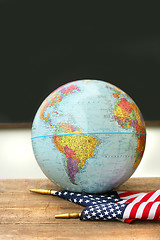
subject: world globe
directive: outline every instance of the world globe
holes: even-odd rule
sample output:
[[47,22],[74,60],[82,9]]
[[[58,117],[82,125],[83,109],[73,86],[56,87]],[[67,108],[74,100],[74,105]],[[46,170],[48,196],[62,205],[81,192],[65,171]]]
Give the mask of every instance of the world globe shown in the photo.
[[124,182],[133,174],[140,162],[144,152],[146,136],[145,122],[139,109],[133,100],[124,92],[115,86],[107,82],[98,80],[79,80],[65,84],[54,91],[43,101],[36,114],[33,122],[32,131],[32,144],[35,157],[39,165],[43,172],[47,177],[61,188],[67,190],[76,192],[97,193],[105,192],[116,188]]

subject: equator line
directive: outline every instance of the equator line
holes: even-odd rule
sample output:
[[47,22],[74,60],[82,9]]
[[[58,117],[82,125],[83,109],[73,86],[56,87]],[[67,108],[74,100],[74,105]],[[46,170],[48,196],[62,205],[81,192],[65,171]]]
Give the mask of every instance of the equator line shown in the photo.
[[103,134],[110,135],[127,134],[142,135],[147,135],[144,133],[128,132],[96,132],[92,133],[67,133],[59,134],[45,135],[32,137],[31,139],[41,138],[50,137],[59,136],[74,135],[90,135],[101,134],[105,135]]

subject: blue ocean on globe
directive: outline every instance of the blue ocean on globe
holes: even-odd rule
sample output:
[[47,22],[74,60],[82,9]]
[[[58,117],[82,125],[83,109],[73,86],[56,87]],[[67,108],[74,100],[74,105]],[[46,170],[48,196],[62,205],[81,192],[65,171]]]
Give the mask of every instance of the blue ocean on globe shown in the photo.
[[76,192],[99,193],[108,191],[116,188],[124,182],[132,175],[139,164],[142,158],[145,146],[146,133],[145,124],[141,112],[135,103],[128,95],[118,88],[108,82],[97,80],[78,80],[66,84],[53,91],[43,102],[39,108],[34,119],[32,129],[32,145],[36,159],[40,167],[46,176],[60,187],[64,189]]

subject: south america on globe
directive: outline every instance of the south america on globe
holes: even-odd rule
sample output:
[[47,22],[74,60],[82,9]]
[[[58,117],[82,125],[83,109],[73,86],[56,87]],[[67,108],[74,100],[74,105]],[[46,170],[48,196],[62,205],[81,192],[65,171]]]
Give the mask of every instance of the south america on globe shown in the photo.
[[117,187],[127,180],[133,174],[140,162],[144,153],[146,134],[145,122],[139,109],[135,103],[125,92],[113,85],[107,82],[98,80],[79,80],[65,84],[54,91],[43,101],[36,114],[33,122],[32,131],[32,144],[35,157],[40,167],[46,176],[60,187],[67,190],[76,192],[97,193],[105,192],[113,189]]

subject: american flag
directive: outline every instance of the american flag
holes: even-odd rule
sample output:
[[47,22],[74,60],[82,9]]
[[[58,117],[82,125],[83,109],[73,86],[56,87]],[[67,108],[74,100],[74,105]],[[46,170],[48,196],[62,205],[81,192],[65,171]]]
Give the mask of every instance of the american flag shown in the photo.
[[160,190],[159,190],[148,193],[130,192],[119,192],[113,191],[103,195],[96,195],[76,193],[67,191],[58,191],[55,195],[62,198],[70,201],[74,203],[79,204],[86,207],[82,212],[80,218],[82,220],[106,220],[115,219],[130,223],[131,222],[136,219],[147,220],[160,220]]
[[117,192],[117,193],[119,197],[120,198],[124,200],[124,202],[134,202],[132,203],[141,202],[159,202],[160,200],[160,190],[158,190],[151,192],[147,193],[135,192]]
[[80,218],[82,220],[115,220],[115,219],[130,223],[134,220],[138,219],[145,220],[160,220],[160,202],[148,202],[150,203],[145,202],[140,204],[126,203],[118,202],[120,203],[116,203],[102,204],[92,206],[92,205],[85,208],[82,212]]
[[108,204],[104,204],[94,205],[94,206],[92,205],[85,208],[82,212],[80,216],[80,220],[117,220],[123,219],[123,214],[126,208],[129,204],[129,203],[109,203]]
[[66,191],[59,191],[53,194],[56,195],[59,197],[72,202],[86,207],[86,206],[95,205],[106,203],[115,203],[121,200],[119,197],[118,193],[115,191],[109,192],[104,195],[97,195],[85,194],[72,192]]
[[119,197],[122,199],[122,203],[129,203],[124,212],[124,216],[123,217],[125,222],[130,222],[136,219],[149,220],[160,220],[160,190],[158,190],[151,192],[147,193],[131,192],[118,192]]

